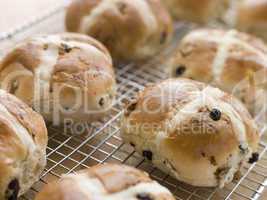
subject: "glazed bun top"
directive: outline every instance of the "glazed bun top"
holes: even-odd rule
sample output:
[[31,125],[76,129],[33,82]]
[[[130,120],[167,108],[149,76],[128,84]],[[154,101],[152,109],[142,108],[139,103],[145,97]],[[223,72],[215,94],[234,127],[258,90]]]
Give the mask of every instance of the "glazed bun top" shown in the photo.
[[[34,75],[40,74],[41,78],[53,85],[54,81],[60,83],[64,82],[69,85],[82,88],[91,87],[87,89],[99,88],[95,92],[100,91],[108,87],[113,80],[114,74],[112,64],[112,60],[109,53],[101,43],[90,37],[78,34],[65,33],[60,35],[51,35],[37,36],[29,39],[19,44],[8,54],[4,58],[0,66],[1,80],[1,84],[7,84],[2,80],[6,80],[6,75],[10,76],[9,72],[21,73],[27,70],[30,77],[30,73]],[[104,74],[108,74],[111,76],[104,76],[110,79],[105,81],[105,84],[99,84],[102,80],[95,81],[94,84],[86,85],[86,83],[93,83],[85,80],[91,78],[83,75],[91,71],[100,71]],[[15,89],[9,87],[9,92],[12,92],[16,95],[23,92],[25,93],[20,95],[26,95],[32,90],[24,91],[19,91],[20,87]],[[32,95],[28,96],[28,101],[33,100]],[[103,89],[99,87],[103,85]]]
[[115,76],[111,57],[106,48],[99,42],[88,36],[77,34],[66,34],[37,36],[29,39],[19,44],[5,56],[0,66],[0,74],[1,88],[13,94],[37,110],[44,115],[46,119],[51,120],[51,114],[57,112],[57,110],[63,110],[65,114],[72,109],[77,110],[76,114],[72,114],[70,117],[80,120],[87,120],[80,111],[86,103],[89,110],[99,111],[106,110],[112,102],[115,96],[116,88]]
[[[181,128],[180,123],[194,123],[194,121],[201,123],[205,123],[210,124],[210,129],[201,129],[198,131],[208,131],[213,130],[223,137],[228,137],[230,135],[235,138],[236,142],[246,143],[255,150],[258,143],[258,131],[253,119],[241,102],[231,95],[211,86],[206,85],[206,84],[188,79],[169,79],[160,83],[148,87],[138,95],[137,101],[132,103],[126,110],[125,117],[129,119],[130,124],[142,124],[146,123],[157,124],[159,129],[164,132],[163,138],[179,135],[179,130],[182,136],[183,134],[183,129],[176,129]],[[218,109],[220,118],[213,119],[212,112]],[[214,145],[222,154],[224,145],[222,142],[220,145]],[[215,135],[207,132],[200,132],[199,137],[206,135],[212,137]],[[206,141],[199,140],[196,135],[194,145],[204,142]],[[153,125],[146,130],[154,129]],[[218,143],[225,140],[218,139]],[[228,151],[226,146],[224,151]],[[194,154],[194,151],[190,152]],[[218,148],[219,146],[223,149]]]
[[267,47],[260,39],[244,33],[233,30],[227,31],[216,29],[202,29],[192,31],[185,36],[172,56],[169,63],[173,77],[183,77],[192,79],[211,84],[223,90],[233,94],[241,100],[247,107],[252,114],[256,115],[265,103],[264,96],[266,92],[267,62]]

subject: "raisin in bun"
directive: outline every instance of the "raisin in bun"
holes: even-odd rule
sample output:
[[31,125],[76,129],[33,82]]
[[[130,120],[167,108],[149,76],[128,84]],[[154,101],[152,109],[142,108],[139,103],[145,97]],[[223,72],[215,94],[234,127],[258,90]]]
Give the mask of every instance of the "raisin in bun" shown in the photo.
[[46,164],[47,130],[43,118],[35,112],[27,105],[12,95],[8,94],[4,90],[0,90],[0,200],[10,200],[17,199],[17,196],[24,193],[32,186],[35,181],[37,181]]
[[79,200],[129,200],[175,200],[171,193],[164,187],[149,178],[147,174],[134,168],[122,165],[112,164],[108,164],[104,165],[98,165],[86,170],[81,171],[76,174],[64,175],[61,180],[49,184],[37,195],[36,200]]
[[130,103],[126,109],[122,121],[122,128],[121,135],[124,141],[134,146],[135,150],[146,158],[154,163],[156,167],[175,177],[179,180],[192,185],[209,187],[218,186],[222,187],[233,180],[234,175],[238,172],[245,161],[254,162],[257,155],[257,149],[259,138],[257,127],[246,109],[238,100],[216,88],[188,79],[170,79],[148,87],[144,91],[140,93],[136,100]]
[[229,5],[229,0],[202,0],[201,2],[198,0],[161,0],[162,2],[168,9],[174,18],[180,20],[193,22],[203,24],[208,24],[220,21],[224,20],[223,19],[223,17],[227,10]]
[[236,12],[237,12],[236,16],[237,16],[235,21],[236,25],[237,28],[243,31],[245,31],[260,37],[267,41],[267,0],[244,0],[239,3],[240,4]]
[[113,57],[117,60],[142,60],[152,56],[162,48],[170,40],[173,30],[172,25],[172,21],[166,9],[161,5],[160,0],[81,0],[75,0],[68,8],[66,16],[66,27],[69,32],[78,32],[90,35],[102,42],[110,51]]
[[27,40],[18,45],[4,58],[0,67],[0,77],[1,87],[11,93],[18,97],[43,115],[46,120],[58,123],[63,121],[69,118],[75,121],[91,121],[103,116],[109,109],[112,105],[116,90],[116,85],[114,72],[110,55],[104,46],[94,39],[87,36],[76,34],[63,34],[59,35],[38,36]]
[[215,29],[202,29],[200,30],[195,30],[191,32],[183,38],[179,46],[170,58],[169,65],[173,77],[183,77],[192,79],[211,84],[229,93],[231,93],[240,99],[246,106],[254,117],[263,110],[262,109],[266,103],[267,87],[267,48],[261,40],[247,34],[233,30],[227,31]]

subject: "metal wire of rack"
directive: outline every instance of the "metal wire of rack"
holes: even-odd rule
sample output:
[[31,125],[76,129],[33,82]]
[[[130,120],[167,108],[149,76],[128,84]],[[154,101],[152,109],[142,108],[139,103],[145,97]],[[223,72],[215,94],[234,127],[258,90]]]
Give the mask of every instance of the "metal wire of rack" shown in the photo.
[[[116,72],[118,87],[117,101],[113,106],[109,114],[101,120],[87,125],[87,129],[81,135],[71,135],[69,131],[58,127],[49,126],[49,139],[47,151],[47,166],[40,179],[32,188],[28,193],[21,197],[21,199],[31,200],[44,185],[54,180],[58,179],[64,174],[72,173],[85,168],[89,168],[94,165],[110,162],[115,163],[122,163],[134,166],[140,169],[147,171],[151,177],[170,189],[178,200],[219,200],[223,199],[240,200],[245,200],[249,199],[254,200],[258,199],[267,185],[267,147],[266,143],[262,141],[259,148],[260,156],[260,161],[252,165],[248,165],[244,167],[241,178],[228,185],[224,189],[204,188],[194,187],[180,182],[160,171],[135,152],[131,146],[124,144],[120,137],[120,117],[123,111],[123,104],[127,102],[148,84],[159,81],[167,77],[164,67],[159,64],[160,60],[164,58],[172,48],[170,48],[153,60],[143,65],[131,63],[126,65],[121,65],[116,67]],[[18,41],[35,34],[44,33],[55,33],[64,31],[64,4],[47,13],[16,29],[12,32],[0,37],[0,58],[11,47]],[[177,26],[177,40],[184,31],[183,26]],[[50,27],[49,31],[46,27]]]

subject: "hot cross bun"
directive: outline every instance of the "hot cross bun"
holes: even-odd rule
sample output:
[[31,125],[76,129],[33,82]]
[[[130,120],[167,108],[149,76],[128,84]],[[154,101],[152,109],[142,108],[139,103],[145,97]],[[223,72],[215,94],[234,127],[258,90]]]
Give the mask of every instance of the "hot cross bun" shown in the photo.
[[266,104],[267,88],[267,46],[259,39],[250,35],[234,30],[227,31],[218,29],[201,29],[199,30],[195,30],[189,33],[183,38],[178,47],[174,52],[167,64],[170,68],[172,77],[183,77],[192,79],[210,84],[236,96],[238,98],[243,102],[254,117],[264,117],[264,111],[267,115],[267,111],[263,110]]
[[73,121],[88,122],[95,120],[103,116],[110,108],[115,97],[116,89],[116,82],[110,54],[103,45],[94,39],[87,36],[76,34],[61,34],[59,35],[53,35],[37,36],[29,39],[19,44],[9,53],[5,57],[0,65],[0,80],[1,88],[13,94],[25,102],[43,115],[46,120],[55,122],[57,124],[67,119],[72,119]]
[[124,141],[132,145],[138,153],[142,155],[148,160],[152,161],[155,166],[183,182],[196,186],[212,187],[217,186],[222,187],[233,180],[234,176],[246,161],[252,163],[256,161],[258,157],[257,148],[259,140],[259,134],[256,126],[252,118],[242,103],[232,96],[218,89],[200,82],[187,79],[170,79],[160,83],[150,86],[140,93],[136,99],[127,106],[121,124],[122,128],[121,135]]

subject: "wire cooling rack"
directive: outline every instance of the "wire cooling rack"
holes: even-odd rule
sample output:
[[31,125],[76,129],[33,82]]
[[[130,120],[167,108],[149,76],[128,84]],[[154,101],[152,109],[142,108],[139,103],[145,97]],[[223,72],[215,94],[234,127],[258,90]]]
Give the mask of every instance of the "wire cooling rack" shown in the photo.
[[[33,200],[37,192],[41,190],[44,185],[52,181],[60,178],[63,174],[67,174],[75,172],[85,168],[89,168],[94,165],[111,162],[114,163],[122,163],[130,165],[146,171],[151,175],[151,177],[170,189],[178,200],[221,200],[225,199],[240,200],[245,200],[249,199],[254,200],[258,199],[267,185],[267,145],[262,141],[259,148],[260,156],[260,161],[252,165],[248,165],[243,168],[241,178],[228,185],[224,189],[204,188],[194,187],[180,182],[165,174],[157,169],[150,163],[146,161],[139,155],[135,152],[133,148],[123,142],[120,137],[120,132],[119,123],[124,104],[134,97],[138,91],[142,90],[146,85],[166,78],[167,76],[163,66],[158,63],[171,51],[171,47],[156,58],[144,64],[136,64],[132,63],[125,65],[116,66],[116,73],[118,85],[118,90],[117,99],[109,114],[101,120],[91,124],[87,124],[86,128],[78,125],[72,128],[83,134],[78,134],[72,135],[70,130],[49,125],[49,139],[47,151],[47,166],[40,179],[32,188],[28,193],[21,197],[21,199]],[[64,31],[64,9],[65,5],[61,5],[39,17],[33,19],[29,22],[7,33],[0,34],[0,57],[4,55],[8,49],[12,47],[17,42],[25,38],[35,34],[46,33],[56,33]],[[177,25],[176,30],[176,39],[179,39],[185,31],[184,25]]]

